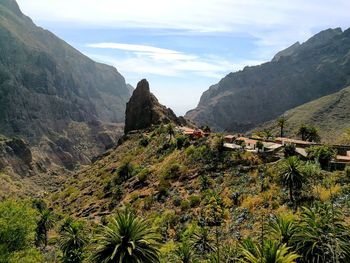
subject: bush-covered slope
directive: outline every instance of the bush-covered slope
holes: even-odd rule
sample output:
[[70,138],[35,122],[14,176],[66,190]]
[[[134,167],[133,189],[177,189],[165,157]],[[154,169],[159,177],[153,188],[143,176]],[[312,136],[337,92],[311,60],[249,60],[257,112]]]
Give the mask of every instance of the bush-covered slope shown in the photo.
[[[300,126],[304,124],[314,126],[318,128],[321,139],[326,142],[333,143],[346,143],[343,134],[345,130],[350,128],[350,86],[340,91],[305,104],[294,109],[288,111],[283,114],[286,121],[286,125],[285,132],[286,136],[295,136],[297,133]],[[261,130],[266,129],[272,130],[275,134],[279,134],[279,130],[276,119],[262,125],[256,128]]]
[[320,170],[317,165],[298,161],[298,170],[303,173],[300,186],[293,188],[295,205],[291,204],[288,185],[283,184],[282,172],[286,164],[284,160],[277,162],[263,155],[244,152],[235,152],[223,151],[221,135],[214,135],[210,138],[192,141],[180,134],[170,137],[167,127],[160,128],[129,135],[121,140],[121,145],[102,156],[91,166],[79,172],[51,197],[52,205],[56,211],[94,222],[103,222],[119,208],[127,207],[142,217],[150,218],[161,234],[164,245],[162,249],[164,261],[173,254],[176,245],[183,237],[205,226],[215,247],[215,231],[219,231],[219,240],[222,253],[230,253],[224,249],[230,248],[232,254],[236,242],[246,237],[259,239],[263,231],[261,227],[269,222],[274,215],[292,214],[294,207],[308,206],[318,201],[330,202],[332,196],[336,206],[342,206],[344,216],[348,216],[349,207],[346,198],[349,187],[349,179],[344,172],[336,172],[332,173]]

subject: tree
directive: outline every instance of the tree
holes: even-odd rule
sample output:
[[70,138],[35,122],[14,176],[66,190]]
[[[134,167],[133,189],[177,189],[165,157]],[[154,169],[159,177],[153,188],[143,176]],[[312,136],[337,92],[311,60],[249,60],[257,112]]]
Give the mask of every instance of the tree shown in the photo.
[[303,208],[301,218],[297,224],[297,231],[293,238],[293,243],[297,250],[302,256],[301,262],[350,262],[350,233],[349,228],[345,225],[343,217],[339,209],[335,209],[329,204],[322,204],[316,203],[313,208]]
[[256,147],[258,150],[259,153],[264,147],[264,144],[260,141],[257,141],[256,146]]
[[134,169],[133,165],[128,161],[127,161],[119,168],[118,173],[119,176],[121,181],[124,182],[132,177]]
[[166,126],[166,130],[169,136],[169,143],[170,141],[175,135],[175,130],[173,129],[175,129],[173,124],[171,123],[170,123]]
[[280,245],[278,242],[269,240],[264,240],[263,245],[255,244],[251,239],[247,239],[243,241],[241,247],[241,251],[242,257],[240,262],[245,263],[296,263],[299,255],[292,251],[286,244]]
[[320,142],[320,138],[318,130],[316,127],[310,126],[309,128],[308,126],[307,140],[311,142]]
[[287,158],[295,155],[296,153],[296,148],[295,144],[291,143],[287,143],[289,144],[285,144],[284,147],[284,156]]
[[54,227],[55,221],[55,216],[52,210],[45,207],[40,209],[39,212],[40,217],[36,227],[35,234],[35,245],[38,247],[43,246],[44,249],[47,245],[48,235],[49,230]]
[[318,162],[323,170],[328,170],[330,163],[336,156],[336,151],[333,147],[326,145],[322,145],[320,146],[313,146],[306,149],[308,156],[308,158],[315,161],[316,162]]
[[209,133],[211,132],[211,128],[207,125],[206,125],[202,127],[203,132],[208,133]]
[[18,253],[24,253],[27,249],[31,249],[34,242],[34,237],[36,222],[36,211],[31,207],[30,203],[11,200],[0,202],[0,262],[8,262],[12,256],[14,256]]
[[305,124],[302,124],[299,128],[297,134],[297,135],[301,136],[301,138],[304,142],[307,138],[308,128]]
[[317,128],[313,126],[308,126],[304,124],[303,124],[299,127],[297,135],[301,136],[301,139],[305,141],[315,142],[319,142],[320,140],[320,138],[319,133]]
[[82,223],[75,221],[68,217],[65,221],[60,230],[59,246],[61,250],[63,255],[61,259],[62,263],[81,263],[84,258],[83,252],[84,254],[84,249],[87,244],[87,234]]
[[263,138],[266,140],[272,139],[273,137],[273,135],[270,130],[264,129],[263,134]]
[[289,190],[290,202],[294,204],[294,189],[299,188],[301,188],[304,181],[305,180],[302,172],[301,167],[300,160],[295,156],[294,156],[287,158],[282,164],[280,174],[282,183],[286,186],[287,186]]
[[277,123],[280,129],[280,137],[283,137],[284,135],[284,128],[286,124],[286,120],[284,116],[281,116],[281,117],[277,119]]
[[158,249],[160,240],[154,229],[152,229],[149,221],[137,217],[132,213],[124,209],[122,212],[118,212],[116,216],[108,226],[102,226],[101,232],[96,239],[96,246],[95,251],[92,257],[92,261],[98,263],[112,263],[116,262],[125,263],[135,263],[139,262],[148,263],[154,263],[159,262],[159,251]]

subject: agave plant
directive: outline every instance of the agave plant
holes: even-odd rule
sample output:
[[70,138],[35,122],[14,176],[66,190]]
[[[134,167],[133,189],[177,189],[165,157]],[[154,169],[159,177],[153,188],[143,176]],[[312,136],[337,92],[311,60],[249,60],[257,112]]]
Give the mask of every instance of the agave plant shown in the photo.
[[281,246],[279,242],[268,240],[263,242],[262,246],[254,243],[250,238],[242,242],[241,249],[241,253],[242,257],[239,262],[246,263],[296,263],[296,261],[300,256],[294,252],[288,247],[284,244]]
[[159,262],[159,255],[158,246],[160,240],[154,229],[151,228],[149,221],[137,217],[132,213],[126,210],[118,212],[116,216],[108,226],[102,226],[102,230],[95,240],[96,244],[96,248],[92,258],[92,262],[101,263],[112,263],[116,262],[121,263],[155,263]]
[[270,221],[269,226],[269,230],[271,237],[277,240],[282,244],[286,244],[288,246],[292,245],[291,244],[291,240],[296,233],[296,226],[295,221],[291,216],[285,215],[281,215],[283,216],[277,216]]
[[329,204],[316,204],[312,209],[308,208],[303,208],[300,221],[298,224],[297,232],[293,238],[293,242],[297,250],[303,257],[302,262],[350,262],[350,232],[349,227],[346,226],[339,210],[334,208]]
[[183,240],[176,248],[174,252],[174,254],[177,260],[176,262],[185,263],[192,263],[197,262],[196,256],[194,252],[192,244],[187,240]]

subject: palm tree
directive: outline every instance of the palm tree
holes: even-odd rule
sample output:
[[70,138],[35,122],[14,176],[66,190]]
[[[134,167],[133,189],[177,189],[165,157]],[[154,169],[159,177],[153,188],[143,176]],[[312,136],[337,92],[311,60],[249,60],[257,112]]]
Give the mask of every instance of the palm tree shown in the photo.
[[300,135],[302,140],[305,141],[307,139],[308,127],[304,124],[303,124],[299,127],[298,132],[297,134]]
[[322,169],[327,170],[333,158],[335,158],[337,154],[337,151],[331,146],[326,145],[323,145],[319,146],[314,146],[310,147],[306,150],[308,155],[308,158],[315,161],[319,163]]
[[141,262],[146,263],[155,263],[159,262],[159,251],[158,249],[160,240],[154,229],[152,229],[149,221],[138,218],[132,213],[126,210],[118,213],[109,226],[102,226],[102,232],[96,237],[96,250],[92,257],[92,261],[98,263],[112,263],[116,262],[123,263],[137,263]]
[[300,221],[298,223],[297,231],[292,240],[297,250],[302,256],[302,262],[350,262],[350,231],[349,227],[345,225],[343,216],[340,210],[333,207],[329,204],[316,204],[312,209],[308,208],[303,208]]
[[288,187],[289,189],[290,202],[294,204],[294,189],[298,188],[299,189],[301,188],[304,181],[304,177],[301,168],[300,160],[296,156],[292,156],[288,158],[287,158],[282,165],[280,174],[282,181],[282,183]]
[[310,126],[309,128],[308,126],[307,139],[308,141],[313,142],[318,142],[320,141],[320,137],[318,129],[316,127]]
[[43,207],[39,209],[39,211],[40,217],[37,223],[35,240],[35,244],[37,247],[42,246],[44,247],[42,248],[46,248],[48,241],[48,231],[52,228],[53,228],[55,221],[55,216],[52,210]]
[[264,139],[268,140],[273,138],[273,135],[271,131],[267,129],[264,129],[263,134]]
[[175,130],[174,130],[175,128],[173,124],[171,123],[167,125],[166,129],[169,136],[169,143],[171,140],[175,135]]
[[264,241],[262,246],[254,243],[250,238],[242,242],[241,249],[241,253],[242,257],[239,262],[246,263],[295,263],[299,256],[299,255],[292,251],[285,244],[281,245],[278,242],[269,240]]
[[79,263],[83,261],[83,253],[84,248],[87,244],[87,236],[83,226],[81,223],[73,221],[70,217],[64,223],[60,231],[61,236],[59,242],[59,246],[63,254],[61,261],[64,263]]
[[284,116],[281,117],[277,119],[277,123],[280,128],[280,137],[283,137],[284,135],[284,128],[286,124],[286,120]]

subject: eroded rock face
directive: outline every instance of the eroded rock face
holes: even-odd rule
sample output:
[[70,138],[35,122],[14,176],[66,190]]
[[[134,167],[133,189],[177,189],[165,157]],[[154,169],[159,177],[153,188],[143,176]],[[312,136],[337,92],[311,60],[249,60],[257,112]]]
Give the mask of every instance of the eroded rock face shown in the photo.
[[13,139],[0,140],[0,171],[7,167],[11,169],[16,173],[26,176],[34,174],[32,163],[32,154],[28,144],[22,139],[15,138]]
[[196,109],[190,111],[186,114],[187,118],[193,121],[198,125],[203,125],[207,124],[216,129],[222,131],[245,132],[252,129],[265,122],[276,118],[284,112],[295,107],[341,90],[350,84],[349,70],[350,66],[350,29],[343,32],[340,28],[323,31],[301,44],[297,43],[277,54],[272,61],[258,66],[247,67],[240,71],[229,74],[218,83],[204,92]]
[[181,125],[181,121],[174,113],[171,109],[164,106],[159,103],[157,99],[150,91],[149,84],[147,80],[143,78],[138,84],[132,95],[132,96],[127,104],[126,111],[125,122],[125,126],[124,130],[126,134],[127,133],[133,130],[138,130],[143,129],[156,125],[172,123],[176,125]]
[[113,145],[123,133],[124,116],[126,103],[130,98],[132,87],[127,85],[123,76],[113,67],[94,62],[48,31],[36,26],[31,19],[23,14],[14,0],[0,0],[0,133],[9,138],[18,137],[27,141],[32,152],[36,152],[33,156],[34,162],[48,159],[47,163],[71,169],[77,165],[88,163],[91,158],[102,153]]

